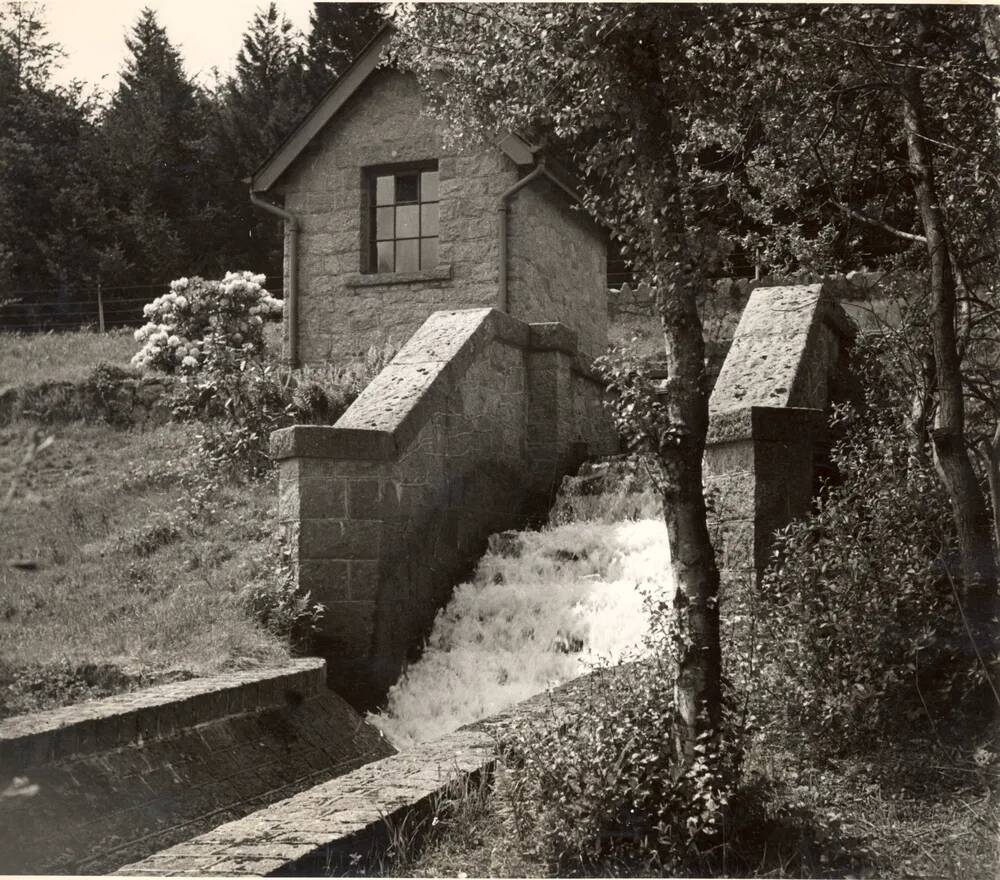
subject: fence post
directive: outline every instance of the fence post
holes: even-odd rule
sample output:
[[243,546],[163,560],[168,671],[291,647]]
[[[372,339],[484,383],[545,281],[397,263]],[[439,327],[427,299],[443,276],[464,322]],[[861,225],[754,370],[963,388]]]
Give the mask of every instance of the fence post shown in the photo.
[[99,329],[101,333],[105,333],[105,322],[103,304],[101,281],[98,281],[97,288],[97,295],[99,319]]

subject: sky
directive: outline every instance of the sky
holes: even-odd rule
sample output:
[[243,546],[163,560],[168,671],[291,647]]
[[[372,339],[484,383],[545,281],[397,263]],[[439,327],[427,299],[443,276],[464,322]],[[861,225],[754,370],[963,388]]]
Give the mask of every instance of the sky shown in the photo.
[[[44,0],[44,14],[50,39],[61,44],[66,56],[54,77],[57,82],[65,84],[75,77],[110,93],[118,84],[118,74],[126,54],[124,39],[144,6],[153,8],[173,45],[180,49],[187,73],[206,85],[212,81],[211,70],[215,66],[224,74],[232,71],[242,37],[256,9],[266,5],[267,0],[90,0]],[[301,30],[307,29],[312,0],[277,0],[278,8]]]

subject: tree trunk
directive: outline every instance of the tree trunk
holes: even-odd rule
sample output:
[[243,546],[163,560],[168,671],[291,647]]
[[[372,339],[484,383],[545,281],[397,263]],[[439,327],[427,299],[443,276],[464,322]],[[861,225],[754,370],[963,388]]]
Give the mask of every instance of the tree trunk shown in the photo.
[[668,377],[664,397],[674,432],[661,439],[659,452],[665,472],[664,513],[676,590],[674,605],[679,660],[675,688],[677,716],[675,743],[680,769],[691,765],[696,755],[695,746],[702,735],[719,731],[721,719],[721,656],[718,599],[719,575],[707,527],[702,468],[708,421],[708,395],[704,367],[704,341],[696,301],[700,278],[683,235],[684,224],[675,170],[670,179],[656,181],[650,204],[667,207],[661,215],[669,233],[654,225],[655,252],[664,256],[658,264],[657,305],[663,329]]
[[993,517],[995,552],[1000,555],[1000,422],[998,422],[992,441],[984,438],[982,445],[985,458]]
[[[992,643],[994,632],[996,582],[997,574],[988,511],[966,447],[964,402],[961,366],[957,347],[955,278],[948,246],[946,223],[936,192],[932,147],[925,128],[920,58],[915,58],[903,75],[902,88],[904,126],[915,193],[922,221],[930,263],[930,326],[933,345],[938,406],[935,425],[931,433],[936,466],[950,497],[958,537],[965,609],[972,635],[983,649]],[[934,15],[933,10],[911,6],[912,14],[916,19],[916,47],[923,49],[927,36],[926,15]]]

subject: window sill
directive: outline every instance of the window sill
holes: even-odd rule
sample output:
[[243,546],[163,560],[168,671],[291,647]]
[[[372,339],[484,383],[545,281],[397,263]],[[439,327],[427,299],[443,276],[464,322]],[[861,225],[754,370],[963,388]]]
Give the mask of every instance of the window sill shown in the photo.
[[354,274],[346,276],[344,283],[347,288],[359,288],[381,286],[397,284],[411,284],[432,281],[452,280],[452,269],[451,264],[442,264],[431,270],[407,273],[388,273]]

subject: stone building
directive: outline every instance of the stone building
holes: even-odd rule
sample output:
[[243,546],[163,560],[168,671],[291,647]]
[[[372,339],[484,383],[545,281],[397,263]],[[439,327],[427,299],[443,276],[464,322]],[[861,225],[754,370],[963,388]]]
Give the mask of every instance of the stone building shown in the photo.
[[523,138],[511,133],[479,151],[461,152],[444,148],[443,125],[426,115],[415,77],[381,65],[389,39],[388,27],[373,40],[335,85],[251,179],[251,201],[285,218],[285,357],[297,365],[351,356],[388,340],[401,346],[433,311],[493,307],[525,322],[560,322],[576,331],[582,353],[602,353],[607,337],[606,236],[578,207],[569,177]]

